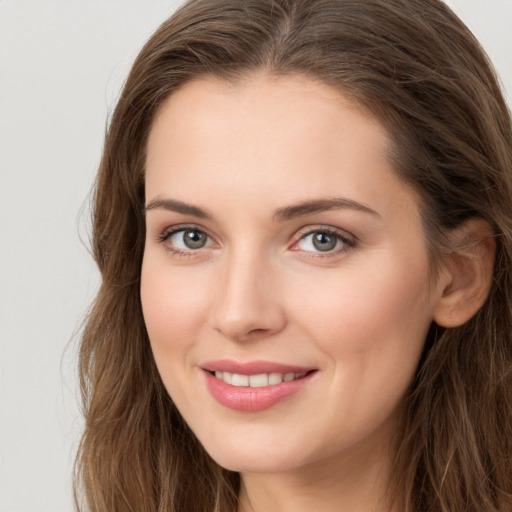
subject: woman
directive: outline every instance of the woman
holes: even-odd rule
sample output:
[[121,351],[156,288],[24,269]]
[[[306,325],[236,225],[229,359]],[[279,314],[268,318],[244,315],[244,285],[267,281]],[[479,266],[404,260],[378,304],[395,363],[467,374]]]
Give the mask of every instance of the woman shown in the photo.
[[87,424],[77,460],[77,474],[87,506],[94,511],[259,511],[263,510],[496,511],[512,510],[512,160],[510,116],[492,70],[477,41],[440,0],[247,0],[192,0],[160,27],[137,57],[109,126],[96,187],[93,248],[103,281],[83,335],[80,366]]

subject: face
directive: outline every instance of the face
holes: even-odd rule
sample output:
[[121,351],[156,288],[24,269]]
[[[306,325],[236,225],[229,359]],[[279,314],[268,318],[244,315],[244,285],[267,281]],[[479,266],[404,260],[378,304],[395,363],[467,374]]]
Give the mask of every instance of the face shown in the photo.
[[333,461],[337,463],[387,445],[396,423],[398,406],[414,374],[439,295],[435,285],[430,287],[426,243],[416,194],[395,176],[388,160],[389,139],[383,127],[330,87],[301,77],[275,78],[259,76],[236,85],[208,78],[189,83],[167,100],[153,124],[148,143],[146,186],[147,236],[142,271],[141,294],[144,316],[155,360],[165,385],[178,409],[210,455],[224,467],[241,472],[291,471]]

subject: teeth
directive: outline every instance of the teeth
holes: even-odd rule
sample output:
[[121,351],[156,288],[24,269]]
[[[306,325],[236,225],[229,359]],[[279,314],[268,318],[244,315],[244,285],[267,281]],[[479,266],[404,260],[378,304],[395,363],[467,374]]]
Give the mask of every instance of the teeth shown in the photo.
[[279,373],[270,373],[269,376],[269,385],[271,385],[280,384],[283,380],[283,374]]
[[249,386],[249,376],[240,374],[232,374],[232,380],[231,384],[234,386]]
[[289,382],[304,377],[308,372],[294,373],[275,373],[251,375],[250,376],[246,375],[227,372],[216,371],[214,376],[228,384],[239,387],[266,387],[266,386],[279,384],[283,382]]
[[252,387],[263,387],[268,386],[269,380],[269,376],[266,374],[260,374],[256,375],[251,375],[249,378],[249,386]]

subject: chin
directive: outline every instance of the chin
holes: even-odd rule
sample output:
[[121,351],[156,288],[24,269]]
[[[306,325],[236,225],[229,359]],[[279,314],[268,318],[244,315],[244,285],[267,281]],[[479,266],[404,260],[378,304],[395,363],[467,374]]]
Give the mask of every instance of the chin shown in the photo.
[[292,443],[287,445],[280,440],[275,439],[271,442],[259,439],[258,442],[249,436],[237,439],[228,435],[223,442],[207,442],[202,444],[210,456],[222,467],[229,470],[242,473],[274,473],[292,470],[306,463],[307,455],[304,451],[304,446],[297,446]]
[[215,461],[222,467],[228,470],[241,473],[276,473],[288,471],[294,469],[298,465],[286,457],[282,457],[275,453],[271,454],[263,454],[256,450],[252,453],[234,453],[210,454]]

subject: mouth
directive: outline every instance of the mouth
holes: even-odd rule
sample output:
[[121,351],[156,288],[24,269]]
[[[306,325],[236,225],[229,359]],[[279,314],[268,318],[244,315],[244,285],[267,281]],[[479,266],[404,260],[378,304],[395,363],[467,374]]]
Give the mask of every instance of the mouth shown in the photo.
[[224,371],[209,371],[211,375],[227,384],[237,387],[244,387],[259,388],[278,385],[284,382],[291,382],[305,377],[316,370],[297,372],[290,372],[282,373],[278,372],[264,373],[249,375]]
[[241,363],[224,360],[208,363],[202,366],[207,388],[212,396],[222,405],[232,410],[244,412],[257,412],[268,409],[300,392],[305,389],[318,373],[318,369],[264,362]]

